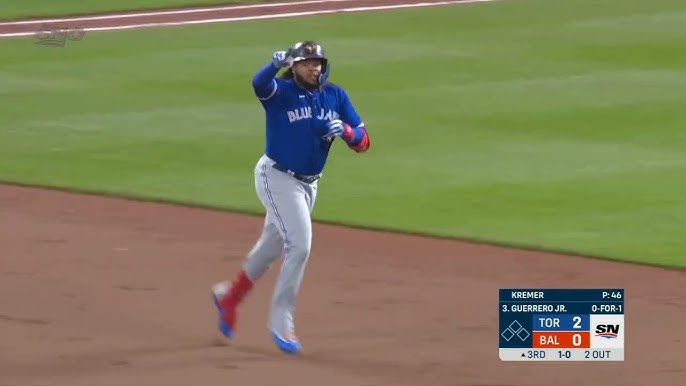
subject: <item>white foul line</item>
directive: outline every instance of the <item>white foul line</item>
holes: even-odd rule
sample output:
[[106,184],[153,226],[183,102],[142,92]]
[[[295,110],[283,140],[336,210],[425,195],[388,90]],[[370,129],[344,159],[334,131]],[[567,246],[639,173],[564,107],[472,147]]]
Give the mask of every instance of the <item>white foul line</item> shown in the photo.
[[213,7],[170,10],[149,11],[132,13],[113,13],[101,15],[97,15],[48,19],[39,19],[12,21],[0,22],[0,26],[15,25],[25,25],[47,23],[56,23],[84,21],[119,19],[171,15],[200,13],[205,12],[234,10],[267,8],[272,7],[282,7],[296,5],[304,5],[328,3],[349,2],[353,2],[356,0],[309,0],[307,1],[284,2],[278,3],[265,3],[242,5],[219,6]]
[[[395,9],[429,7],[443,5],[459,5],[500,1],[501,0],[450,0],[446,1],[442,1],[423,3],[414,3],[379,6],[357,7],[323,10],[261,15],[238,17],[232,17],[186,21],[145,23],[116,26],[98,27],[92,27],[81,29],[85,32],[92,31],[108,31],[134,29],[153,27],[173,26],[203,24],[243,21],[285,18],[314,15],[350,12],[358,12]],[[11,37],[32,36],[36,35],[39,31],[32,32],[6,33],[0,33],[0,38],[5,37]],[[165,13],[151,13],[147,15],[157,15]]]

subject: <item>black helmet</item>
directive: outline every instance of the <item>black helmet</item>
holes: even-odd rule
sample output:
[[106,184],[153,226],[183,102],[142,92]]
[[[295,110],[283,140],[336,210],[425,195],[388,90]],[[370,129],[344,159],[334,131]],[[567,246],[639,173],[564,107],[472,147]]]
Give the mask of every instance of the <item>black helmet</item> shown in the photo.
[[329,73],[329,63],[322,46],[316,42],[310,40],[296,43],[288,52],[288,56],[293,59],[293,63],[308,59],[320,59],[322,64],[322,68],[319,81],[322,85],[326,80]]

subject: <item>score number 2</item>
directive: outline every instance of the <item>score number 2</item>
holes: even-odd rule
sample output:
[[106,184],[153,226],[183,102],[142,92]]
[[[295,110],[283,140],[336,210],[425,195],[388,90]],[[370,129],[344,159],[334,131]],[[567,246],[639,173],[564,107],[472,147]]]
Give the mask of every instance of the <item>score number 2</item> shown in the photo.
[[582,320],[580,316],[574,316],[572,319],[574,323],[573,328],[576,329],[580,329],[581,327],[581,322]]

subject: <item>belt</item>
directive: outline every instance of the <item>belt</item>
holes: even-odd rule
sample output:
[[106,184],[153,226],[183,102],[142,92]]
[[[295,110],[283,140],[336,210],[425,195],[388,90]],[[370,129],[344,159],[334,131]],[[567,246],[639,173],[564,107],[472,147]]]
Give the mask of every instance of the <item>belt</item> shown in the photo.
[[273,163],[272,167],[277,170],[290,175],[298,180],[309,184],[314,182],[320,179],[321,175],[304,175],[298,174],[283,166],[277,163]]

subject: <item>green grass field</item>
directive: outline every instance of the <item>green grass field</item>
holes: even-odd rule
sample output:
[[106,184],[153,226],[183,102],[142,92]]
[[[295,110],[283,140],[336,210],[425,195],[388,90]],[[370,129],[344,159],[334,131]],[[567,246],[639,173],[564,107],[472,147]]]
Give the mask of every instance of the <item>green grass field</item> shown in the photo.
[[270,58],[271,52],[313,35],[327,46],[335,67],[331,79],[345,86],[369,127],[373,149],[362,156],[335,145],[321,186],[315,216],[319,220],[447,236],[455,236],[673,266],[686,266],[686,108],[686,3],[680,0],[513,0],[508,2],[380,13],[336,15],[231,24],[87,34],[84,40],[57,49],[36,45],[29,39],[0,40],[3,59],[0,64],[0,179],[195,203],[261,213],[252,178],[252,167],[263,149],[263,114],[249,87],[252,73]]
[[11,19],[60,15],[86,14],[102,12],[119,11],[126,11],[136,9],[147,9],[192,6],[244,3],[254,3],[267,2],[271,0],[116,0],[55,0],[51,1],[41,0],[2,0],[3,5],[0,9],[0,19]]

